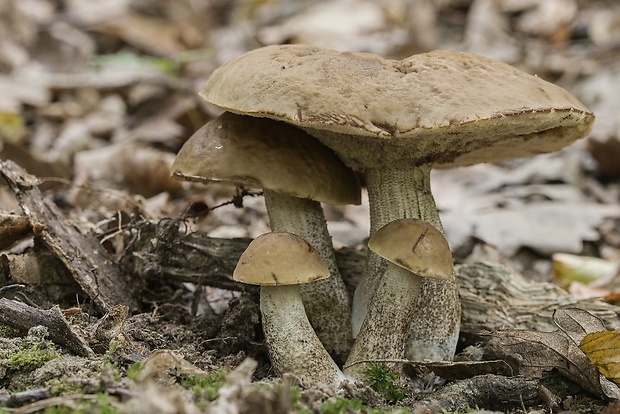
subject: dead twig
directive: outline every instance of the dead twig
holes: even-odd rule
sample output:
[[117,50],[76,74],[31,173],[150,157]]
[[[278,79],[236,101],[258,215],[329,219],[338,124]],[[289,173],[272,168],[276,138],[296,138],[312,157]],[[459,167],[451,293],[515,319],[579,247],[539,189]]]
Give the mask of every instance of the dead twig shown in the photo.
[[96,355],[83,338],[76,334],[67,321],[58,307],[56,306],[48,310],[44,310],[32,307],[20,302],[4,298],[0,298],[0,323],[11,327],[20,331],[25,332],[32,327],[40,325],[47,327],[49,332],[49,337],[53,342],[63,346],[78,355],[88,357],[93,357]]
[[22,209],[31,222],[41,224],[35,234],[64,264],[81,287],[90,297],[101,311],[107,311],[117,304],[123,304],[134,310],[138,310],[138,302],[131,283],[122,276],[118,266],[111,259],[108,254],[94,236],[83,234],[71,223],[64,217],[55,204],[44,198],[38,187],[39,180],[10,160],[0,161],[0,176],[4,178],[9,188],[15,195]]

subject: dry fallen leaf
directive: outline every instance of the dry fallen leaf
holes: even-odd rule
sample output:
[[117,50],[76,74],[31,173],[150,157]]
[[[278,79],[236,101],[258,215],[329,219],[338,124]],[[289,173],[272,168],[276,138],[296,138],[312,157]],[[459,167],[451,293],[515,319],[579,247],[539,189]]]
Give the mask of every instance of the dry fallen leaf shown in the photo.
[[620,66],[617,62],[600,71],[596,76],[591,77],[580,86],[584,98],[592,103],[589,107],[596,114],[597,120],[588,139],[588,149],[598,164],[598,169],[601,174],[611,177],[617,177],[620,173],[620,167],[617,161],[620,154],[620,115],[617,110],[620,100]]
[[176,377],[181,376],[194,376],[201,378],[208,376],[209,372],[200,369],[173,351],[165,349],[159,349],[151,353],[148,357],[141,361],[140,367],[136,379],[137,382],[144,382],[148,380],[153,380],[163,382],[174,382]]
[[339,50],[353,50],[366,51],[382,55],[389,55],[391,51],[407,40],[407,32],[393,22],[388,21],[384,8],[380,2],[364,0],[335,0],[327,2],[318,2],[305,10],[276,25],[265,27],[258,31],[258,37],[263,44],[277,44],[292,39],[293,43],[303,43],[328,47]]
[[505,254],[513,256],[521,246],[527,246],[543,254],[548,254],[560,251],[579,253],[583,250],[583,240],[596,240],[600,237],[596,228],[601,225],[605,217],[620,217],[620,207],[612,205],[606,205],[590,203],[575,203],[570,205],[551,202],[537,202],[510,209],[499,209],[488,212],[481,212],[477,219],[477,226],[474,233],[479,238],[497,247]]
[[504,0],[503,5],[504,11],[515,13],[520,12],[516,25],[519,31],[536,36],[546,37],[552,43],[559,43],[566,40],[570,33],[571,25],[575,18],[578,9],[575,0],[548,0],[543,2],[535,1],[524,1]]
[[75,157],[75,169],[78,182],[96,182],[100,186],[120,189],[125,188],[134,193],[149,197],[164,191],[173,191],[181,188],[182,183],[170,176],[170,168],[176,155],[139,143],[119,142],[112,145],[79,152]]
[[579,347],[581,338],[596,330],[600,330],[602,323],[598,318],[580,309],[565,309],[554,313],[554,321],[560,329],[553,332],[540,332],[520,330],[494,332],[491,339],[487,345],[487,349],[491,357],[504,360],[509,363],[517,374],[535,378],[542,378],[546,373],[555,369],[567,378],[578,384],[587,391],[605,398],[614,399],[620,399],[620,388],[600,375],[598,369]]
[[579,344],[584,337],[589,333],[604,330],[605,327],[601,319],[587,311],[577,308],[570,308],[566,309],[559,309],[553,313],[553,320],[556,326],[558,326],[562,332],[576,344]]
[[599,331],[587,334],[580,343],[579,347],[594,364],[603,375],[620,386],[620,332],[610,331]]

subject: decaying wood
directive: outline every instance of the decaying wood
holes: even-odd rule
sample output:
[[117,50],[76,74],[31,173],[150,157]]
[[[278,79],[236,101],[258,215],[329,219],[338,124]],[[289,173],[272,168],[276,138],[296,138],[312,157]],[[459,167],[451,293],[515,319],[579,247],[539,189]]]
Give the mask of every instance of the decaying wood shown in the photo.
[[[620,329],[619,307],[595,299],[577,300],[557,285],[530,281],[508,268],[497,264],[477,263],[456,266],[463,311],[461,334],[465,343],[474,343],[480,340],[479,332],[506,329],[525,329],[537,331],[552,331],[556,329],[552,319],[553,310],[564,308],[577,307],[588,311],[602,319],[608,329]],[[255,287],[235,283],[231,277],[239,257],[251,239],[227,239],[211,238],[201,233],[182,232],[179,220],[167,219],[159,222],[144,222],[127,230],[126,251],[121,263],[123,274],[131,274],[142,279],[166,279],[178,282],[188,282],[231,290],[247,290]],[[117,304],[123,304],[137,310],[138,299],[121,276],[119,266],[112,262],[95,237],[82,234],[64,219],[54,204],[44,199],[36,187],[36,180],[8,160],[0,164],[0,169],[32,223],[42,223],[45,227],[38,231],[38,236],[64,264],[85,292],[105,311]],[[356,284],[365,262],[365,252],[344,248],[336,253],[338,264],[351,294]]]
[[[463,318],[461,328],[462,337],[468,342],[475,342],[479,340],[478,332],[505,329],[525,329],[541,331],[552,331],[556,329],[552,319],[552,312],[557,309],[576,307],[586,310],[602,319],[608,329],[620,329],[619,307],[595,299],[577,300],[557,285],[530,281],[511,269],[501,265],[485,263],[456,265],[457,276],[460,286],[460,294],[463,307]],[[203,234],[178,232],[178,221],[166,220],[159,223],[146,223],[139,229],[140,237],[134,239],[132,261],[136,272],[144,277],[167,278],[181,282],[190,282],[232,290],[245,290],[253,288],[235,283],[230,277],[240,255],[248,245],[250,239],[220,239],[207,237]],[[346,283],[352,292],[364,264],[364,252],[348,249],[337,251],[337,260]]]
[[471,333],[479,332],[484,329],[493,331],[503,329],[522,329],[543,332],[555,331],[557,327],[553,321],[553,312],[558,309],[580,308],[600,318],[609,330],[620,330],[620,307],[595,299],[577,299],[556,284],[536,282],[528,280],[518,273],[504,266],[482,263],[469,264],[456,267],[460,283],[460,296],[464,311],[464,317],[462,321],[462,332]]
[[77,294],[84,295],[81,289],[62,262],[47,249],[43,248],[30,250],[22,254],[4,254],[0,255],[0,276],[5,280],[2,282],[41,287],[51,303],[58,303]]
[[0,323],[11,327],[20,331],[24,332],[33,327],[40,325],[47,327],[49,331],[49,339],[56,343],[64,346],[76,354],[82,356],[91,357],[96,356],[85,340],[74,332],[66,320],[58,307],[54,307],[48,310],[44,310],[32,307],[21,302],[4,298],[0,298]]
[[39,181],[15,163],[9,160],[0,162],[0,174],[6,182],[9,188],[15,195],[22,209],[31,222],[35,224],[35,234],[64,264],[81,287],[91,298],[101,311],[107,311],[117,304],[123,304],[133,309],[138,309],[138,300],[132,286],[121,273],[118,266],[110,259],[109,255],[94,236],[82,233],[65,218],[54,203],[43,197],[37,185]]
[[164,279],[179,282],[190,282],[230,290],[239,291],[253,287],[247,285],[238,284],[232,280],[232,274],[238,259],[252,239],[226,239],[210,238],[198,233],[187,233],[179,232],[179,220],[166,219],[156,223],[143,223],[137,228],[131,229],[129,247],[122,264],[141,277]]
[[508,407],[520,407],[524,405],[529,406],[536,403],[539,399],[538,394],[540,386],[539,381],[520,377],[506,377],[498,375],[489,374],[478,376],[448,384],[432,394],[408,407],[413,412],[425,412],[429,410],[449,412],[456,411],[464,411],[476,405],[504,411]]
[[25,216],[4,213],[0,212],[0,249],[5,249],[9,247],[17,241],[28,236],[32,231],[32,227],[29,219]]

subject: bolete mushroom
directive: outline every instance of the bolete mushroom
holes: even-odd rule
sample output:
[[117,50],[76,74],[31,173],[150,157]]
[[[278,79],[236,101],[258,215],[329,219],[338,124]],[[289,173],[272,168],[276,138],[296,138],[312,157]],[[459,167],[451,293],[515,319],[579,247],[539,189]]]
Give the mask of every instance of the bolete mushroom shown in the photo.
[[351,328],[351,308],[349,296],[336,265],[332,241],[327,228],[320,202],[335,204],[359,204],[361,196],[359,183],[353,171],[346,167],[331,150],[303,131],[288,124],[271,120],[224,113],[201,128],[186,142],[179,152],[172,167],[172,174],[183,179],[200,181],[217,180],[257,186],[263,189],[272,230],[291,232],[304,238],[317,250],[330,269],[332,277],[316,283],[302,286],[302,295],[308,316],[319,337],[335,360],[340,363],[344,362],[352,343]]
[[[594,115],[568,91],[499,61],[470,54],[452,51],[436,51],[414,55],[400,61],[385,59],[368,53],[342,52],[305,45],[279,45],[260,48],[230,60],[212,73],[199,94],[207,101],[231,112],[280,120],[302,128],[334,150],[348,166],[366,173],[371,215],[371,234],[384,225],[398,218],[420,218],[443,230],[430,188],[430,170],[432,166],[451,167],[504,160],[557,150],[586,135],[591,130]],[[428,279],[423,281],[418,307],[412,319],[410,359],[450,360],[454,354],[459,332],[460,307],[455,277],[441,283]],[[354,332],[358,330],[367,312],[367,307],[388,263],[373,253],[369,253],[367,266],[354,298],[353,309]]]
[[310,385],[321,383],[336,386],[346,378],[330,356],[315,333],[306,315],[300,292],[300,285],[330,277],[330,271],[315,249],[301,237],[290,233],[275,232],[261,235],[252,241],[241,256],[233,273],[234,280],[244,283],[260,285],[260,304],[263,330],[272,366],[278,374],[291,373],[299,377],[303,383]]
[[441,232],[431,225],[419,219],[397,219],[377,230],[369,240],[368,247],[372,251],[389,262],[377,289],[376,293],[344,368],[345,375],[360,380],[360,374],[367,370],[369,361],[386,360],[402,360],[405,355],[405,347],[408,337],[411,318],[415,310],[423,278],[432,278],[438,280],[447,280],[453,275],[453,262],[451,252],[447,241]]

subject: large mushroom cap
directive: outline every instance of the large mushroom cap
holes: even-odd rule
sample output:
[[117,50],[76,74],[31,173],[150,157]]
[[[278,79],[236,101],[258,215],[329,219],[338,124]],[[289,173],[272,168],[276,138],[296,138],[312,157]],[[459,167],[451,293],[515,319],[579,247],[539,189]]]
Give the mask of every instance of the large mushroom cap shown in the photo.
[[241,116],[230,113],[224,113],[200,129],[186,142],[177,155],[172,167],[172,175],[184,179],[202,181],[214,180],[235,182],[243,184],[256,185],[282,194],[334,204],[360,204],[361,193],[359,183],[355,175],[332,151],[302,130],[285,123],[267,119]]
[[369,249],[383,258],[420,276],[438,279],[447,279],[452,275],[453,261],[450,249],[447,241],[441,232],[425,221],[416,219],[400,219],[391,222],[375,232],[368,242]]
[[[437,51],[414,55],[400,61],[384,59],[368,53],[344,52],[304,45],[278,45],[256,49],[227,62],[215,71],[203,86],[200,95],[208,102],[232,112],[281,120],[305,128],[331,147],[352,166],[362,168],[397,162],[404,162],[413,165],[428,163],[456,166],[528,156],[538,153],[555,151],[586,135],[592,126],[594,116],[582,103],[566,90],[501,62],[480,56],[454,51]],[[372,147],[370,151],[360,152],[359,147]],[[384,145],[389,145],[393,150],[384,151]]]
[[260,236],[253,240],[241,256],[233,273],[233,279],[239,282],[258,285],[293,285],[307,283],[326,278],[330,275],[328,267],[311,245],[302,238],[291,233],[277,232],[272,232]]

